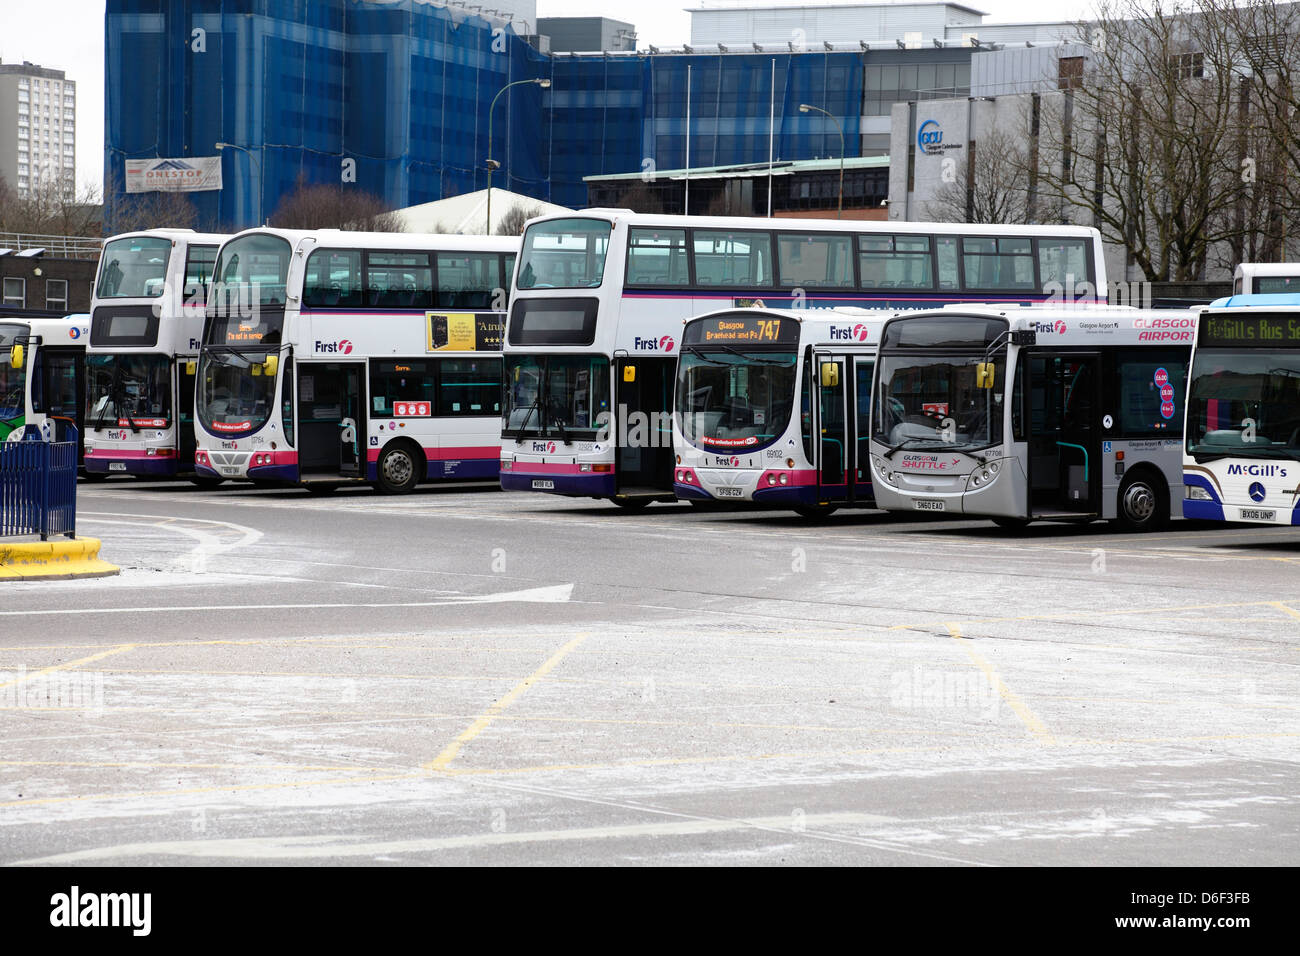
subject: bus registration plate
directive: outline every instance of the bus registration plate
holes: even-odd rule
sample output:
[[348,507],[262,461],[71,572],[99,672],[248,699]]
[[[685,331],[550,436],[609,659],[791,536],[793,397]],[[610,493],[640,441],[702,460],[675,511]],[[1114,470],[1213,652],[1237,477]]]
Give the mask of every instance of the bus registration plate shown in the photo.
[[724,486],[716,489],[716,492],[719,497],[726,497],[739,498],[743,497],[743,490],[738,487],[730,487]]
[[940,512],[945,510],[945,503],[941,500],[917,499],[914,502],[914,510]]
[[109,471],[122,472],[126,472],[126,464],[123,462],[110,462],[108,467]]
[[1247,509],[1243,508],[1240,515],[1242,520],[1273,521],[1276,519],[1276,510]]
[[536,490],[554,490],[554,480],[538,479],[533,479],[531,487]]

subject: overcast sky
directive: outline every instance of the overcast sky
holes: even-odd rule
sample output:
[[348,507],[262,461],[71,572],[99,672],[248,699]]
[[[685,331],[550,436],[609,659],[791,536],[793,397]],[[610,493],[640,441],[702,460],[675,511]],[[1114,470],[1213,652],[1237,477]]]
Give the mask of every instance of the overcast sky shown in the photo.
[[[5,63],[28,61],[63,71],[77,83],[77,169],[79,182],[101,185],[103,152],[103,34],[104,0],[0,0],[0,59]],[[635,24],[640,45],[677,46],[689,41],[690,18],[685,8],[705,4],[666,0],[538,0],[538,16],[604,16]],[[1084,16],[1091,7],[1090,0],[1067,0],[1047,5],[1038,0],[965,0],[968,5],[988,13],[988,22],[1016,22]],[[807,0],[807,5],[842,5],[846,0]],[[797,0],[778,0],[772,5],[789,5]],[[736,5],[714,0],[708,6]]]

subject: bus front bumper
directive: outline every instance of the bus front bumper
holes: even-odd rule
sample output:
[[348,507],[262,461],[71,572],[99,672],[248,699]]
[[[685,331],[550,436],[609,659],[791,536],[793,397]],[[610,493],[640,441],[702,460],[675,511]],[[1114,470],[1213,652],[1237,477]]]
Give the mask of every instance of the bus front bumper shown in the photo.
[[500,483],[503,490],[537,492],[577,497],[611,498],[617,493],[616,475],[612,472],[582,472],[577,465],[549,466],[543,470],[525,463],[514,462],[510,467],[502,467],[500,471]]
[[100,450],[88,451],[83,460],[83,465],[86,472],[92,474],[123,474],[150,477],[175,477],[179,471],[179,464],[174,452],[170,449],[166,449],[167,454],[149,454],[145,451],[114,451],[109,454],[103,454]]

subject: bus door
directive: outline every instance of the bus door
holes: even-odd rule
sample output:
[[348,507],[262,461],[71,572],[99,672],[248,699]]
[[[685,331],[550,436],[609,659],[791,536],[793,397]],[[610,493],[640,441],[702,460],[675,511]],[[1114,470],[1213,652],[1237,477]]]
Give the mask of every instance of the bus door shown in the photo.
[[850,479],[855,472],[855,447],[850,411],[857,406],[851,404],[854,381],[848,375],[849,361],[847,356],[814,353],[815,383],[817,391],[817,440],[814,444],[817,456],[819,502],[841,502],[851,500],[854,486]]
[[673,486],[673,460],[671,413],[676,359],[621,357],[615,362],[616,388],[615,407],[625,420],[617,423],[619,436],[626,435],[626,440],[616,444],[616,482],[619,493],[640,490],[671,491]]
[[855,356],[853,360],[855,370],[854,395],[850,407],[856,411],[849,424],[850,432],[854,436],[853,475],[852,497],[858,501],[874,501],[874,493],[871,481],[869,449],[872,395],[872,383],[875,361],[875,356]]
[[175,423],[177,432],[177,467],[179,471],[187,472],[193,471],[196,446],[196,434],[194,422],[196,363],[193,358],[178,357],[175,362],[177,387]]
[[1101,457],[1100,432],[1096,421],[1099,380],[1099,356],[1094,353],[1044,353],[1035,351],[1028,358],[1030,398],[1029,471],[1031,516],[1100,513],[1099,500]]
[[298,437],[300,473],[303,478],[342,477],[363,477],[365,464],[365,439],[367,427],[363,397],[364,367],[361,363],[302,363],[297,363]]
[[[64,440],[68,423],[73,423],[77,426],[79,445],[84,447],[84,430],[82,426],[86,387],[84,347],[53,347],[41,345],[38,350],[36,376],[32,391],[33,410],[54,419],[54,440]],[[79,462],[83,450],[79,447]]]

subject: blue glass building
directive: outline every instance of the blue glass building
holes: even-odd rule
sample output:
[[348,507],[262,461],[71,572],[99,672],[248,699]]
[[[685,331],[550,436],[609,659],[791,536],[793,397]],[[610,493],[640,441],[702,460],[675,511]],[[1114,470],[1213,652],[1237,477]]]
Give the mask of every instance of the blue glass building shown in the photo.
[[[526,83],[501,97],[495,112],[493,151],[501,166],[492,184],[554,203],[581,207],[588,196],[583,176],[659,169],[767,162],[772,127],[774,157],[786,160],[839,156],[840,136],[824,115],[799,113],[799,103],[815,104],[834,114],[843,127],[848,156],[859,155],[864,104],[863,73],[873,52],[545,55],[496,22],[413,0],[382,4],[357,0],[106,0],[106,197],[109,219],[127,159],[215,155],[217,142],[233,144],[222,152],[225,189],[192,194],[202,221],[216,227],[246,226],[271,213],[298,181],[339,183],[348,160],[355,164],[355,184],[397,208],[485,188],[489,105],[504,85],[517,80],[549,78],[550,90]],[[946,50],[933,53],[968,65],[968,51]],[[690,154],[686,154],[689,81]]]

